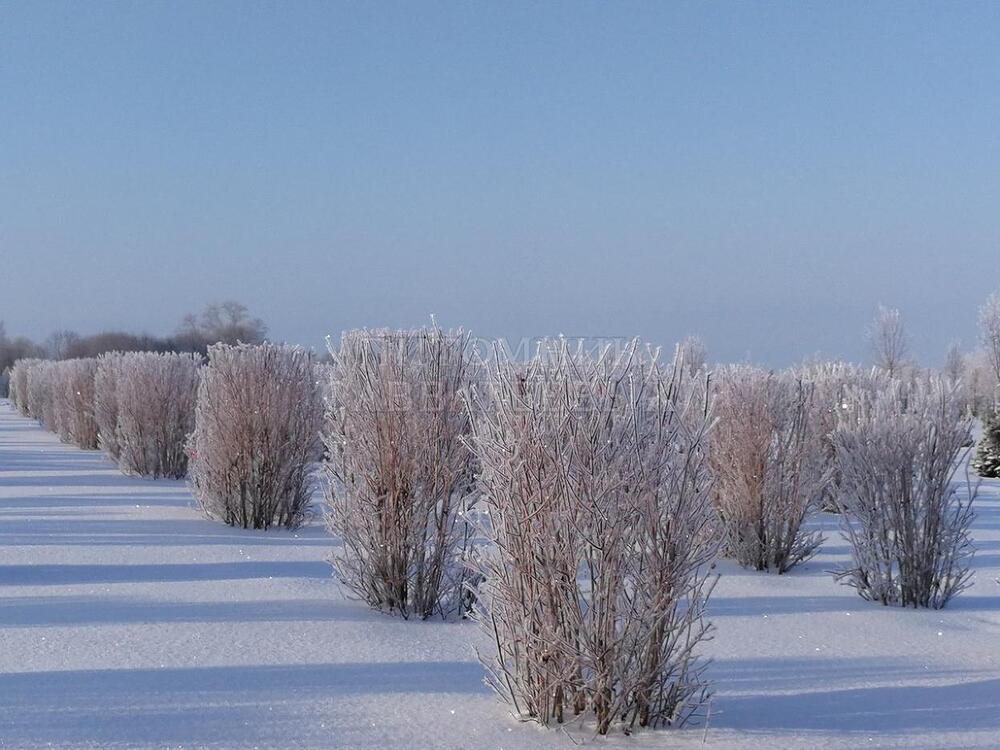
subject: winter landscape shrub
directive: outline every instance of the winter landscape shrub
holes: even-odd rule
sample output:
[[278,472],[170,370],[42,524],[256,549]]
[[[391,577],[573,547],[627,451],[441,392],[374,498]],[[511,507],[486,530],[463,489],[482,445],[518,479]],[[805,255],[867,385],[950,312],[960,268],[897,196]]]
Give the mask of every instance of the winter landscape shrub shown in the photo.
[[709,423],[704,386],[693,381],[684,366],[661,369],[632,343],[620,355],[611,350],[593,357],[561,340],[543,342],[532,362],[517,362],[498,344],[487,382],[470,396],[475,428],[470,444],[481,464],[480,484],[486,515],[479,530],[493,545],[479,550],[475,565],[482,578],[473,613],[497,647],[493,654],[481,654],[489,685],[521,716],[548,725],[578,715],[592,717],[600,734],[617,725],[627,731],[636,726],[680,725],[702,706],[708,695],[696,649],[711,629],[702,617],[710,586],[709,569],[716,553],[706,452]]
[[460,608],[467,571],[464,559],[471,533],[465,517],[475,496],[472,454],[462,441],[470,431],[462,394],[471,374],[466,333],[433,328],[413,331],[362,330],[345,333],[334,357],[331,395],[326,414],[325,444],[328,457],[327,526],[341,541],[333,560],[338,576],[351,591],[374,608],[420,618],[454,615]]
[[97,367],[97,362],[94,358],[65,360],[49,364],[49,382],[51,392],[50,396],[54,418],[50,428],[55,431],[63,442],[72,443],[83,449],[96,449],[98,445],[98,436],[94,413],[94,377]]
[[837,578],[856,588],[863,598],[887,604],[940,608],[969,584],[972,549],[969,531],[973,518],[972,504],[976,489],[968,483],[965,497],[952,482],[959,465],[958,458],[971,428],[954,385],[941,378],[922,378],[907,383],[884,377],[875,390],[856,390],[849,399],[851,414],[833,434],[842,485],[839,497],[845,533],[852,547],[852,565],[838,572]]
[[52,384],[54,363],[46,360],[40,360],[29,367],[26,376],[26,382],[28,413],[51,431],[55,431],[57,422],[55,416]]
[[746,567],[782,573],[813,555],[821,541],[820,533],[804,531],[803,523],[819,506],[830,478],[829,459],[824,448],[822,426],[813,414],[814,394],[812,384],[791,373],[776,374],[750,366],[734,366],[722,369],[716,376],[714,412],[718,421],[712,432],[710,457],[715,483],[713,497],[727,554]]
[[[979,314],[980,337],[989,367],[992,372],[994,385],[1000,383],[1000,292],[993,292],[980,309]],[[998,393],[994,392],[994,408],[997,404],[996,397]]]
[[843,362],[830,362],[814,361],[792,369],[794,377],[811,385],[812,389],[809,418],[817,438],[821,443],[824,463],[829,475],[818,505],[824,511],[837,512],[836,496],[840,485],[840,477],[836,461],[836,452],[833,444],[832,433],[847,413],[847,396],[857,388],[872,388],[878,371]]
[[229,524],[247,528],[266,529],[272,526],[295,527],[303,522],[311,499],[309,473],[319,454],[321,420],[320,398],[311,354],[303,348],[271,344],[235,346],[220,344],[209,347],[208,364],[202,368],[197,397],[195,430],[189,441],[191,482],[204,512]]
[[18,411],[24,416],[35,416],[30,412],[28,377],[29,370],[41,361],[37,359],[18,359],[11,368],[10,383],[10,400]]
[[21,414],[35,418],[47,429],[58,434],[60,439],[86,449],[97,448],[97,429],[94,417],[94,373],[98,363],[92,359],[76,359],[57,361],[22,359],[15,362],[11,372],[12,402]]
[[182,478],[187,472],[188,459],[185,442],[195,426],[195,407],[202,356],[194,354],[129,353],[108,359],[103,377],[108,379],[102,401],[102,419],[110,419],[112,410],[116,418],[114,444],[121,470],[127,474],[155,477]]
[[114,352],[100,355],[95,373],[95,384],[94,411],[98,432],[98,446],[117,463],[120,453],[117,433],[118,425],[118,407],[117,388],[123,354]]

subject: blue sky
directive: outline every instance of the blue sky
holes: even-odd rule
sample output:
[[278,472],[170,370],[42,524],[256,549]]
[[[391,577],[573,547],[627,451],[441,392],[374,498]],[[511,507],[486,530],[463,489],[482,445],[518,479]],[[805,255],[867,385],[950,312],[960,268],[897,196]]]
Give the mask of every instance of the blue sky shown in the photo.
[[362,325],[422,325],[430,314],[484,336],[636,335],[667,346],[691,332],[704,336],[713,358],[783,365],[812,354],[863,359],[865,328],[879,301],[902,309],[919,358],[935,365],[952,339],[974,344],[976,307],[1000,281],[1000,3],[313,3],[299,2],[0,3],[0,314],[10,332],[42,337],[57,327],[89,332],[111,327],[168,333],[184,313],[216,299],[238,298],[268,322],[274,337],[320,347],[323,335]]

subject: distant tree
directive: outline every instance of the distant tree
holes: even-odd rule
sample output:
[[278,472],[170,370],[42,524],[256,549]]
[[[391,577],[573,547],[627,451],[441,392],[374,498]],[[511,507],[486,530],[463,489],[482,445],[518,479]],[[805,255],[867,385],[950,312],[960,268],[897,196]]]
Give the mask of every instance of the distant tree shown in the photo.
[[67,357],[72,358],[96,357],[109,352],[150,352],[161,353],[168,352],[174,349],[175,345],[173,341],[144,334],[135,334],[122,331],[105,331],[94,335],[81,337],[67,346]]
[[965,372],[963,378],[966,387],[969,403],[973,414],[980,418],[985,420],[993,411],[997,382],[986,351],[981,347],[965,356]]
[[39,358],[44,354],[39,346],[26,337],[11,338],[6,332],[4,322],[0,320],[0,374],[13,366],[14,362],[20,359]]
[[44,344],[45,355],[48,359],[55,360],[67,359],[72,347],[78,343],[81,337],[78,333],[69,330],[55,331],[47,338]]
[[994,292],[979,310],[979,319],[981,340],[993,373],[995,385],[1000,385],[1000,292]]
[[963,412],[967,414],[976,414],[978,397],[977,391],[978,387],[975,358],[974,354],[967,356],[963,353],[958,342],[953,342],[948,347],[941,373],[947,381],[955,386],[957,397],[963,404]]
[[677,353],[690,374],[694,374],[703,368],[707,362],[707,349],[701,338],[697,336],[687,336],[678,346]]
[[251,316],[246,306],[236,301],[228,301],[209,305],[199,314],[189,314],[184,317],[175,334],[175,345],[182,350],[206,353],[209,346],[216,343],[235,345],[240,343],[259,344],[265,340],[267,327],[261,319]]
[[961,380],[963,378],[966,368],[965,358],[957,342],[952,342],[949,346],[946,355],[944,367],[942,369],[943,374],[950,380],[954,382]]
[[905,364],[909,346],[908,339],[899,309],[879,305],[875,318],[868,334],[875,364],[893,377],[900,375]]

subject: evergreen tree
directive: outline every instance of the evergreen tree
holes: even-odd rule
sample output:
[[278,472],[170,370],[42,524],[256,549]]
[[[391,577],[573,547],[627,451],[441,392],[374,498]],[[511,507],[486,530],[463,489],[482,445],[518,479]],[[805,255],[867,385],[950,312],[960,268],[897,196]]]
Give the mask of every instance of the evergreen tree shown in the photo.
[[1000,412],[994,412],[985,420],[984,432],[977,449],[976,455],[972,462],[972,467],[980,476],[988,478],[1000,478]]

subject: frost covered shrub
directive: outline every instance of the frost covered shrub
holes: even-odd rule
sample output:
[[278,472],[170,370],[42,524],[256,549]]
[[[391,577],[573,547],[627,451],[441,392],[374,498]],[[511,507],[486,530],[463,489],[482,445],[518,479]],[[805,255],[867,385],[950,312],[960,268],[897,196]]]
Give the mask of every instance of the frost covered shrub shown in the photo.
[[885,377],[875,392],[857,391],[851,398],[852,418],[837,429],[833,437],[842,478],[841,499],[843,527],[853,550],[853,564],[837,573],[837,578],[856,588],[863,598],[885,604],[939,608],[969,584],[972,549],[969,531],[973,518],[974,487],[968,486],[968,498],[963,498],[952,483],[962,446],[970,431],[970,422],[963,417],[961,400],[953,384],[941,379],[922,379],[905,383]]
[[464,558],[470,535],[465,516],[474,498],[474,460],[463,440],[469,433],[469,419],[461,395],[469,380],[468,336],[461,331],[448,332],[436,328],[412,331],[361,330],[344,333],[339,351],[333,352],[332,391],[326,414],[325,444],[328,455],[328,528],[343,542],[332,559],[338,576],[351,591],[375,609],[423,618],[438,614],[448,616],[459,612],[467,570]]
[[95,377],[94,413],[98,431],[98,445],[110,457],[117,462],[120,454],[117,432],[118,424],[118,411],[117,384],[123,355],[119,353],[108,353],[99,357]]
[[[992,380],[994,384],[1000,383],[1000,291],[992,293],[979,311],[979,319],[981,342],[993,376]],[[993,407],[997,406],[996,398]]]
[[55,432],[57,422],[54,409],[53,388],[53,362],[42,360],[29,367],[27,371],[27,395],[28,413],[48,429]]
[[42,361],[38,359],[19,359],[14,364],[11,370],[10,381],[10,401],[23,416],[35,416],[30,412],[29,397],[28,374],[31,368]]
[[720,371],[716,379],[715,414],[718,421],[712,432],[711,465],[716,482],[713,496],[724,541],[724,552],[746,567],[782,573],[813,555],[821,541],[820,534],[803,531],[803,522],[818,507],[829,478],[821,428],[812,417],[813,386],[791,373],[776,374],[750,366],[731,366]]
[[985,418],[983,434],[977,447],[976,454],[972,461],[972,467],[979,476],[987,478],[1000,478],[1000,412],[994,412]]
[[98,365],[95,358],[65,360],[51,363],[49,367],[49,386],[51,390],[52,411],[54,418],[50,428],[57,432],[63,442],[72,443],[83,449],[96,449],[98,445],[97,427],[94,415],[94,376]]
[[710,480],[705,453],[709,419],[704,391],[681,366],[662,373],[653,358],[641,355],[633,342],[622,354],[588,355],[562,341],[542,343],[536,356],[525,365],[497,346],[489,380],[470,396],[475,428],[470,444],[481,464],[480,483],[486,515],[479,531],[493,544],[477,553],[476,568],[482,577],[473,614],[495,642],[496,652],[481,655],[489,684],[520,716],[548,725],[577,715],[594,720],[598,733],[638,726],[681,725],[697,711],[709,695],[696,649],[711,631],[702,616],[710,588],[709,569],[718,548],[711,526]]
[[298,347],[271,344],[231,346],[219,343],[209,348],[209,363],[202,368],[197,397],[195,430],[189,441],[189,470],[194,491],[206,515],[243,528],[267,529],[273,525],[294,528],[302,523],[310,502],[309,472],[318,455],[321,420],[320,397],[310,353]]
[[[194,429],[196,400],[202,356],[198,355],[170,353],[143,353],[122,354],[108,369],[115,379],[111,392],[106,394],[113,401],[117,416],[115,439],[119,465],[123,473],[153,477],[182,478],[187,472],[188,458],[185,444],[188,436]],[[101,407],[112,409],[110,402]]]
[[811,385],[813,393],[810,400],[809,419],[821,444],[825,464],[829,472],[829,480],[821,494],[822,498],[818,505],[824,510],[835,512],[837,508],[836,497],[840,483],[840,477],[836,467],[836,454],[833,442],[832,433],[847,414],[847,395],[858,388],[872,389],[877,371],[842,362],[812,362],[793,369],[794,377]]

